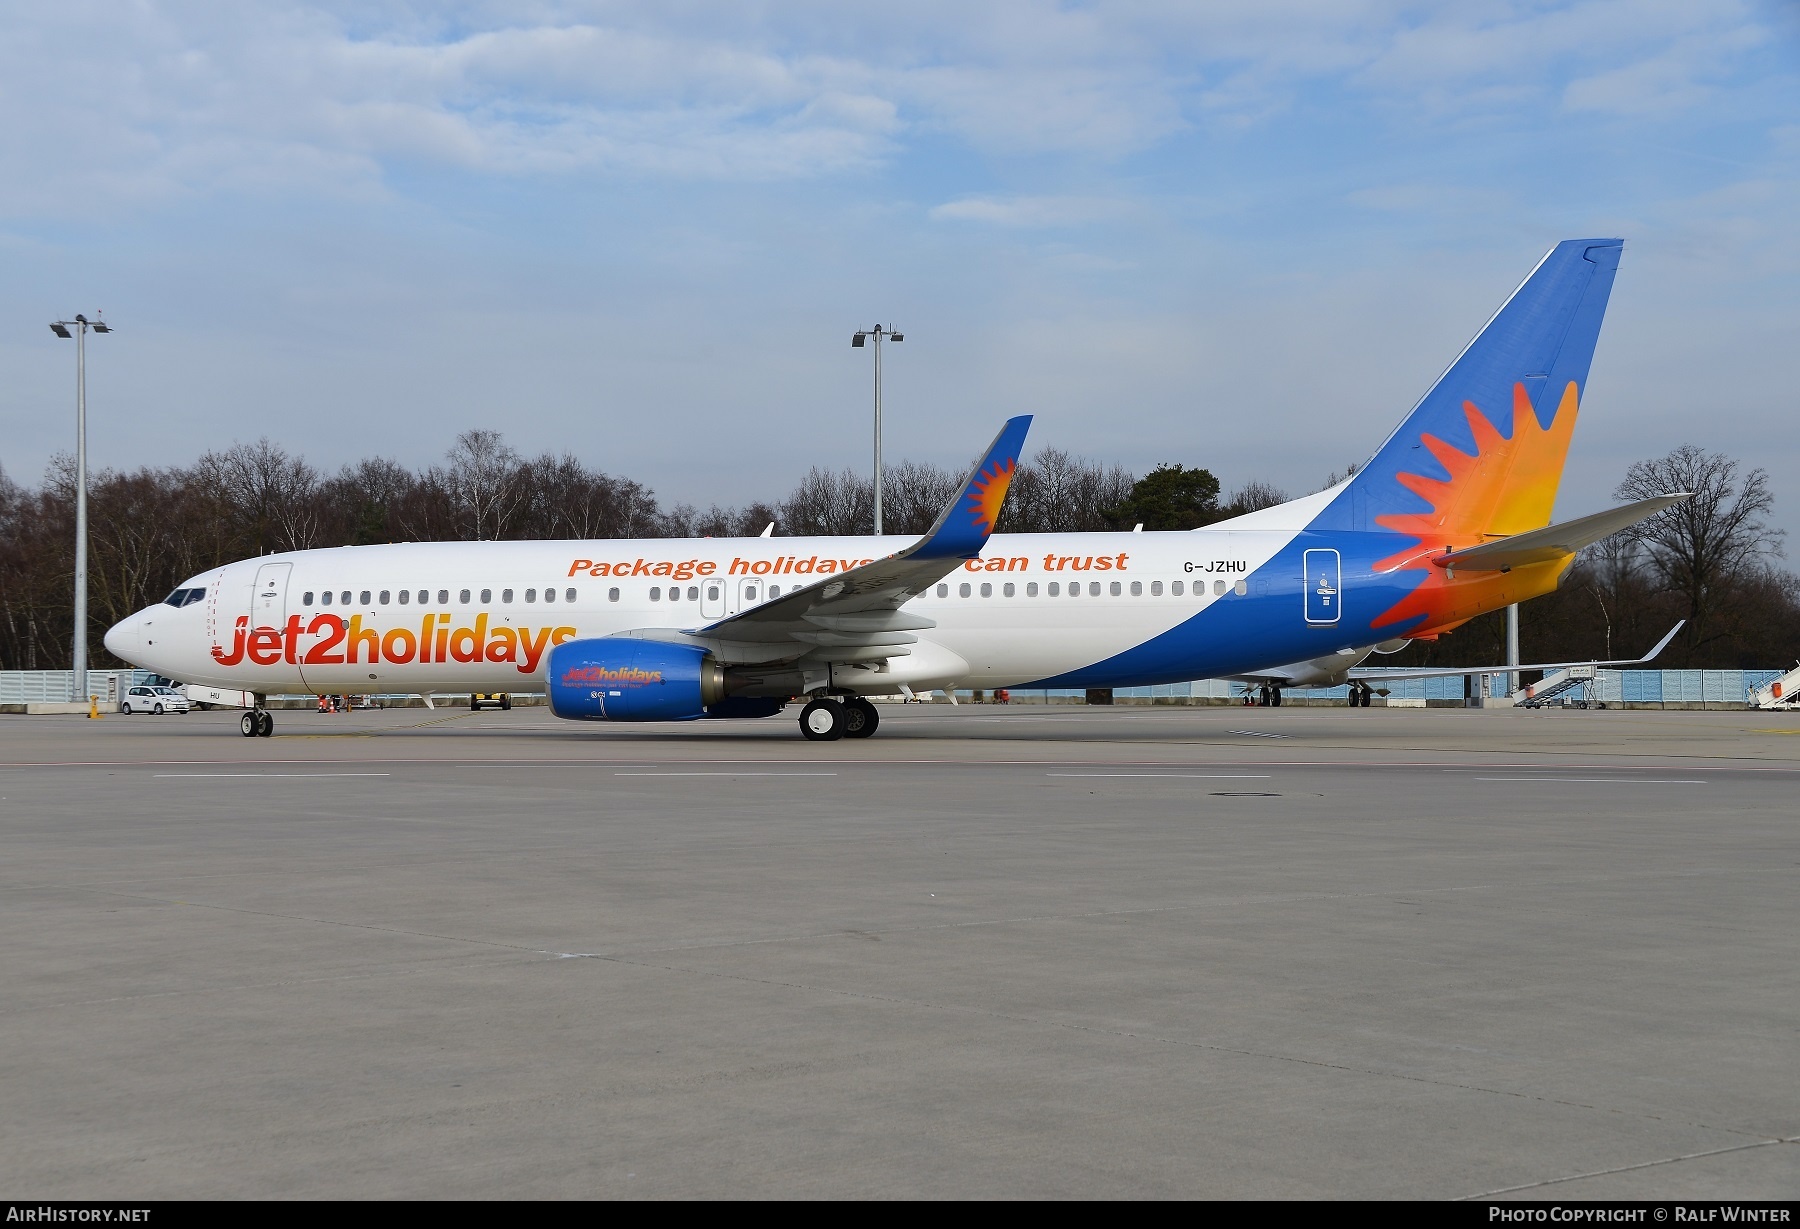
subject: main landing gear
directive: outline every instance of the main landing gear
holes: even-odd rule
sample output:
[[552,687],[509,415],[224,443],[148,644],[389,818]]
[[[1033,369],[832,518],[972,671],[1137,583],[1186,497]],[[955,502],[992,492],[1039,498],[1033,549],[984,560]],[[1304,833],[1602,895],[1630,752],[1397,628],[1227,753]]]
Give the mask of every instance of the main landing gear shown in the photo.
[[1365,683],[1352,681],[1349,692],[1349,707],[1370,707],[1374,690]]
[[809,741],[832,741],[843,737],[866,738],[874,733],[879,723],[879,712],[870,701],[859,696],[841,700],[829,696],[812,699],[803,709],[799,719],[801,732]]
[[1270,684],[1264,684],[1260,686],[1259,706],[1280,706],[1282,702],[1281,688]]
[[264,709],[258,708],[244,713],[240,721],[241,733],[246,737],[268,737],[272,735],[273,725],[272,715]]

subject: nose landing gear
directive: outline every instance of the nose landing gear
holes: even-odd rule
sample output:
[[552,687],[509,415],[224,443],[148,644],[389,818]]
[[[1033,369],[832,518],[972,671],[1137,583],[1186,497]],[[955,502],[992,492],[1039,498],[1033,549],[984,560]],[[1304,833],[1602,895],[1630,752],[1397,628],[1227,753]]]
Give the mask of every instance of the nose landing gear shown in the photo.
[[266,710],[258,708],[243,713],[240,722],[241,733],[246,737],[268,737],[272,735],[273,725],[272,715]]

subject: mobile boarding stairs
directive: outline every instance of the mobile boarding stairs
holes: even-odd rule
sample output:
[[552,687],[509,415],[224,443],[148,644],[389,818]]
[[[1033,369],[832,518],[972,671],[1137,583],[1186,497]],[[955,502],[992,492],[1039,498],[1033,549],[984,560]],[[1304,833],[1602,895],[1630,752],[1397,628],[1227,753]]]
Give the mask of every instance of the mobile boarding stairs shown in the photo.
[[1523,688],[1515,694],[1517,707],[1537,708],[1552,704],[1560,706],[1573,702],[1578,707],[1588,707],[1593,701],[1592,687],[1599,672],[1594,664],[1568,666],[1547,674],[1537,683]]
[[1750,694],[1750,707],[1765,710],[1792,709],[1800,700],[1800,665],[1772,682],[1765,686],[1753,689]]

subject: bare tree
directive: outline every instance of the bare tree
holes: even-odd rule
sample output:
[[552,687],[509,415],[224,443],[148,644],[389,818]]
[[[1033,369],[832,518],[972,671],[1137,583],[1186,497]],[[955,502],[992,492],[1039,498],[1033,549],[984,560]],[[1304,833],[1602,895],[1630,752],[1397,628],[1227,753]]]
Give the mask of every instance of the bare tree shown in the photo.
[[218,528],[236,531],[230,535],[259,555],[267,552],[305,549],[317,544],[320,528],[319,478],[317,472],[301,458],[264,438],[253,444],[236,444],[223,452],[207,451],[195,465],[194,476],[205,498],[216,507]]
[[1714,607],[1736,581],[1764,562],[1765,556],[1780,556],[1782,531],[1770,527],[1765,519],[1774,504],[1765,470],[1755,467],[1738,479],[1738,461],[1685,444],[1661,458],[1635,462],[1613,494],[1620,501],[1647,499],[1665,493],[1692,492],[1692,498],[1666,509],[1629,531],[1629,540],[1642,547],[1663,584],[1684,599],[1688,624],[1684,635],[1690,654],[1703,649],[1716,634],[1713,624]]
[[871,533],[873,524],[873,480],[850,470],[832,471],[813,466],[783,504],[778,521],[785,536],[839,536]]
[[1018,469],[998,528],[1008,532],[1073,532],[1102,530],[1116,527],[1111,513],[1129,498],[1134,482],[1132,474],[1117,464],[1110,467],[1075,456],[1062,449],[1046,448]]
[[411,472],[392,460],[376,457],[345,466],[335,477],[321,485],[321,497],[326,509],[325,518],[332,528],[331,536],[347,545],[365,545],[395,541],[405,536],[400,528],[402,512],[418,481]]
[[500,432],[475,428],[461,434],[447,454],[447,466],[441,473],[440,483],[449,494],[461,533],[476,540],[496,540],[504,536],[510,519],[524,497],[520,458],[505,442]]
[[653,491],[637,482],[586,468],[576,457],[566,453],[560,457],[547,454],[523,465],[517,475],[522,487],[522,501],[514,534],[521,537],[591,539],[657,536],[662,530],[662,520]]
[[889,533],[921,535],[929,529],[942,509],[956,494],[960,476],[930,464],[906,461],[887,469],[884,475],[884,530]]
[[1260,480],[1253,480],[1246,483],[1230,496],[1222,509],[1228,516],[1237,516],[1290,501],[1290,495],[1271,484]]

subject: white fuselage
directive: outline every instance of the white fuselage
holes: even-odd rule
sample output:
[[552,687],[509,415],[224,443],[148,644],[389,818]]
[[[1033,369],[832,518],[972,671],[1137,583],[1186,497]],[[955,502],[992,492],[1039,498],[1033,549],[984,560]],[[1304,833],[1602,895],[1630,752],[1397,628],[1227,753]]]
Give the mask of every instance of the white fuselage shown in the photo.
[[[187,582],[189,604],[151,606],[109,631],[106,645],[122,658],[182,681],[261,692],[541,691],[544,655],[552,644],[653,628],[697,630],[788,591],[904,549],[912,539],[862,537],[419,543],[321,549],[267,556],[211,570]],[[867,693],[952,686],[1003,687],[1067,674],[1142,644],[1219,603],[1247,601],[1249,577],[1295,536],[1290,526],[1247,526],[1190,532],[994,536],[982,552],[903,607],[936,621],[914,647],[856,685]]]

